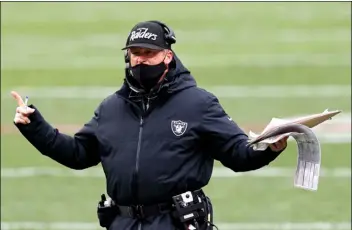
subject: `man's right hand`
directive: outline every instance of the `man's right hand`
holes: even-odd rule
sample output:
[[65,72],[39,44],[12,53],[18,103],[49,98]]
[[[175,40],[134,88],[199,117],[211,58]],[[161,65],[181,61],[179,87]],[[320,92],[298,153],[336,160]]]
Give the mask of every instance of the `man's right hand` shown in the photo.
[[28,118],[35,110],[27,106],[24,102],[22,98],[17,92],[13,91],[12,90],[11,94],[17,102],[18,106],[16,109],[16,113],[14,119],[15,124],[28,124],[30,123],[30,119]]

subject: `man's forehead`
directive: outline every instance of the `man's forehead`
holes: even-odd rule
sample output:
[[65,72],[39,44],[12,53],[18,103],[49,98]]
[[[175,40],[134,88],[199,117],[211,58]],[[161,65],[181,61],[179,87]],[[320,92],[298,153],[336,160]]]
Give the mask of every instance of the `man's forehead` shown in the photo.
[[148,52],[159,52],[162,50],[153,49],[142,47],[131,47],[130,50],[132,52],[143,52],[141,53]]

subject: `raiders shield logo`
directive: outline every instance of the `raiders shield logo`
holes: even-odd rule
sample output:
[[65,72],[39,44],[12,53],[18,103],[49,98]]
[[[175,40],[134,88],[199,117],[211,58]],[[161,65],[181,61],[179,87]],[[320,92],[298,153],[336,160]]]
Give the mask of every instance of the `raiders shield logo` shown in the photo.
[[172,131],[176,136],[180,136],[184,134],[187,128],[187,123],[185,122],[179,121],[181,120],[176,121],[172,120],[174,121],[171,121],[171,127]]

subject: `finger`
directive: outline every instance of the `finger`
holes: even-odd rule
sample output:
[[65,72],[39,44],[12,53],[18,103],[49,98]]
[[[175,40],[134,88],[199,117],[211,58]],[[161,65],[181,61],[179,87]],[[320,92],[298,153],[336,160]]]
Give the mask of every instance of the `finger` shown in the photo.
[[284,149],[286,145],[286,144],[287,143],[282,140],[281,140],[275,143],[275,149],[278,151],[280,151]]
[[23,114],[17,113],[16,112],[15,119],[17,119],[22,122],[23,120],[24,122],[29,124],[30,123],[30,119],[28,117],[21,115]]
[[21,116],[20,118],[22,118],[26,123],[30,123],[30,119],[29,118],[25,116]]
[[30,123],[30,119],[27,117],[22,117],[22,120],[26,123],[24,124],[29,124]]
[[282,143],[286,141],[287,141],[288,137],[284,137],[280,139],[275,143]]
[[287,146],[287,138],[284,139],[280,141],[280,145],[283,147]]
[[11,94],[17,102],[18,106],[25,106],[25,104],[21,96],[15,91],[11,91]]
[[21,114],[27,116],[31,114],[36,110],[28,107],[17,107],[16,110],[16,112]]
[[276,151],[278,150],[277,145],[278,144],[274,143],[270,145],[271,150]]
[[25,117],[22,117],[16,116],[14,120],[15,123],[18,124],[26,124],[30,123],[29,119],[27,117],[28,121],[27,121]]
[[30,119],[29,118],[25,118],[25,120],[27,124],[31,123]]

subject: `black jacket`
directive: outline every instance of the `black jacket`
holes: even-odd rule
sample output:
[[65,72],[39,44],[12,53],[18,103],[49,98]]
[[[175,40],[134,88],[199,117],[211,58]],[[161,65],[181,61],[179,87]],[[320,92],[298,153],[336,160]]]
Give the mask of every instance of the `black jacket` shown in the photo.
[[[121,89],[103,100],[96,110],[91,120],[87,123],[72,137],[61,133],[46,122],[38,110],[32,105],[36,110],[30,117],[31,123],[27,125],[17,125],[20,131],[37,150],[61,164],[73,169],[85,169],[101,163],[106,176],[107,190],[108,195],[120,205],[143,204],[150,204],[162,202],[170,199],[174,195],[190,190],[194,190],[204,187],[208,183],[212,173],[214,159],[218,160],[225,166],[236,172],[255,170],[267,165],[280,154],[269,150],[263,151],[255,151],[247,146],[247,136],[226,113],[215,96],[203,89],[197,87],[194,79],[180,61],[175,57],[175,68],[171,69],[167,76],[167,81],[156,97],[149,101],[149,108],[146,112],[142,109],[148,104],[142,96],[134,95],[125,82]],[[143,107],[141,101],[145,102]]]

